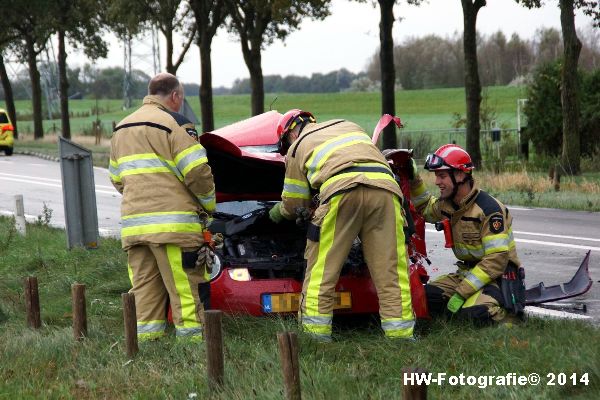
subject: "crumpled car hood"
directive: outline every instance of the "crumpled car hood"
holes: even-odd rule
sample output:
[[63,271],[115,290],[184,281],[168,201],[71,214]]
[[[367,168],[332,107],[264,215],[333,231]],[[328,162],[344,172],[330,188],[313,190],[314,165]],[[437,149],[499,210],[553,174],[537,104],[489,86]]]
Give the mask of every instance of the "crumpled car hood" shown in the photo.
[[217,202],[240,200],[280,200],[282,191],[285,171],[285,161],[283,156],[276,151],[278,138],[276,132],[278,122],[281,114],[276,111],[270,111],[201,135],[200,141],[207,151],[208,162],[211,167],[215,182]]

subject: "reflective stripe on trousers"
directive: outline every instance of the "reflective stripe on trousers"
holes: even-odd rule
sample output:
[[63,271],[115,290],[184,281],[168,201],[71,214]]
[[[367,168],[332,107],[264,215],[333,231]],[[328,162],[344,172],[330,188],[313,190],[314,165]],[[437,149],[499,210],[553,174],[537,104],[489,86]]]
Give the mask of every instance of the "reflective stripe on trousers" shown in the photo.
[[184,269],[182,263],[182,250],[178,245],[167,245],[155,246],[136,245],[128,250],[129,263],[128,269],[136,302],[136,309],[138,324],[138,336],[142,339],[154,338],[162,335],[166,323],[164,319],[167,313],[167,299],[171,306],[173,319],[178,337],[189,337],[193,336],[202,337],[202,307],[199,296],[198,287],[199,283],[204,281],[203,272],[196,268]]
[[175,324],[176,332],[176,336],[202,336],[201,324],[197,321],[196,303],[190,286],[190,282],[186,273],[182,265],[182,259],[180,247],[173,245],[166,245],[168,258],[173,274],[175,285],[181,308],[181,314],[182,324]]
[[[413,316],[408,277],[408,268],[406,248],[404,241],[402,210],[398,196],[385,190],[360,185],[351,191],[334,195],[327,204],[322,204],[315,214],[316,218],[315,223],[320,225],[320,237],[318,242],[308,239],[307,244],[306,257],[309,262],[303,287],[303,298],[301,306],[301,319],[303,327],[306,331],[316,334],[330,334],[331,330],[330,324],[333,307],[333,295],[340,272],[356,236],[360,237],[363,243],[363,252],[379,297],[380,313],[382,321],[411,321],[403,335],[411,336]],[[389,239],[394,236],[396,246],[389,246]],[[390,328],[390,335],[399,333]],[[389,218],[389,214],[394,214],[396,218]],[[361,299],[352,299],[355,303]]]

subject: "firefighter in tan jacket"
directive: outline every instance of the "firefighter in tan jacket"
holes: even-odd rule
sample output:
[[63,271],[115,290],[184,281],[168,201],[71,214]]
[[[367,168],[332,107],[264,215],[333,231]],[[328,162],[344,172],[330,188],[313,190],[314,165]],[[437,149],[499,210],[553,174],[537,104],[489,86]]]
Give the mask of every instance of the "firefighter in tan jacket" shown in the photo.
[[[433,154],[427,157],[425,169],[436,173],[436,184],[440,190],[440,197],[436,198],[429,193],[415,169],[414,178],[411,182],[411,198],[417,210],[421,212],[427,221],[433,223],[447,219],[451,230],[452,246],[455,256],[459,259],[457,272],[441,276],[426,285],[426,290],[430,312],[439,314],[447,310],[453,313],[482,322],[513,320],[512,315],[522,312],[521,304],[509,304],[503,293],[499,284],[501,278],[510,267],[516,272],[520,266],[512,231],[512,218],[507,209],[502,203],[477,187],[472,176],[473,164],[468,153],[457,145],[448,144],[441,147]],[[516,307],[515,311],[509,315],[507,308],[512,310]]]
[[183,88],[175,76],[164,72],[151,79],[142,107],[117,124],[112,137],[109,172],[112,183],[123,196],[121,205],[122,223],[121,235],[123,248],[128,251],[128,268],[136,303],[138,339],[146,340],[163,336],[166,325],[167,304],[170,303],[177,337],[198,341],[202,341],[202,305],[199,294],[199,284],[205,281],[207,272],[196,266],[199,248],[203,245],[203,229],[207,219],[198,217],[212,213],[216,207],[213,177],[207,159],[205,150],[197,141],[198,135],[189,120],[177,113],[183,102]]
[[414,318],[412,309],[408,275],[408,261],[403,229],[404,217],[401,205],[402,193],[385,159],[362,128],[351,122],[343,120],[332,120],[317,124],[311,113],[296,109],[286,112],[279,121],[278,132],[282,154],[287,152],[286,169],[282,200],[271,209],[270,216],[275,223],[283,219],[296,219],[297,210],[310,207],[313,193],[318,193],[318,204],[308,229],[306,250],[307,268],[303,285],[300,318],[303,329],[319,340],[330,341],[335,288],[342,268],[355,238],[360,237],[366,262],[378,293],[382,328],[387,337],[408,339],[413,337]]

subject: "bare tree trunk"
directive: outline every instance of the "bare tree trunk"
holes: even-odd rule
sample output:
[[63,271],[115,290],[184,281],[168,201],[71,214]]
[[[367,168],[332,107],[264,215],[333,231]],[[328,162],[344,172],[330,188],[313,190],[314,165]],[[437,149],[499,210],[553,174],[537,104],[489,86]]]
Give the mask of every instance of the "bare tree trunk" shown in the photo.
[[27,59],[32,91],[32,105],[34,128],[34,139],[41,139],[44,135],[42,119],[42,98],[40,76],[36,61],[37,55],[34,43],[31,37],[26,37],[25,41],[27,49]]
[[264,112],[264,85],[261,62],[261,49],[260,51],[261,42],[253,43],[252,48],[249,47],[246,40],[242,39],[241,42],[244,59],[250,74],[251,98],[251,112],[253,117]]
[[15,109],[14,98],[12,88],[5,66],[3,60],[3,58],[0,54],[0,79],[2,83],[7,111],[11,120],[14,129],[13,133],[16,140],[18,137],[16,107]]
[[251,108],[253,116],[261,114],[264,112],[264,82],[261,63],[261,57],[260,50],[255,51],[250,65],[249,66],[251,89]]
[[[395,0],[379,0],[381,17],[380,18],[380,48],[381,88],[382,114],[388,114],[395,115],[395,77],[394,56],[393,51],[394,45],[392,33],[393,25],[394,21],[393,8]],[[383,140],[382,145],[384,149],[397,148],[396,128],[395,124],[388,124],[383,133]]]
[[575,175],[580,174],[580,149],[579,114],[579,104],[577,71],[578,61],[582,45],[577,36],[575,25],[574,8],[574,0],[560,0],[561,19],[564,53],[564,62],[561,75],[562,84],[561,87],[561,94],[563,121],[563,142],[561,162],[565,173]]
[[173,41],[173,37],[172,33],[168,31],[164,36],[165,36],[166,42],[166,61],[167,63],[166,68],[167,72],[172,74],[175,75],[176,73],[177,67],[176,69],[173,63],[173,54],[174,50]]
[[210,40],[204,39],[199,47],[200,49],[201,73],[201,82],[199,92],[201,110],[202,128],[202,132],[208,132],[214,130],[214,117],[213,106],[212,83],[211,45]]
[[486,0],[461,0],[463,9],[464,27],[463,43],[465,64],[465,79],[466,113],[467,120],[466,129],[466,149],[476,167],[481,167],[480,134],[480,120],[481,86],[478,68],[476,33],[476,25],[477,15],[480,8],[486,5]]
[[223,22],[226,12],[223,1],[200,0],[190,0],[190,5],[193,11],[196,22],[194,32],[197,32],[197,43],[200,52],[201,72],[201,82],[199,91],[202,125],[202,131],[206,132],[214,130],[214,109],[213,104],[212,79],[211,43],[217,29]]
[[66,63],[67,55],[65,47],[65,32],[62,30],[58,30],[58,57],[59,79],[59,90],[61,113],[62,136],[67,139],[71,139],[69,111],[68,96],[68,91],[69,85],[67,75],[67,68]]

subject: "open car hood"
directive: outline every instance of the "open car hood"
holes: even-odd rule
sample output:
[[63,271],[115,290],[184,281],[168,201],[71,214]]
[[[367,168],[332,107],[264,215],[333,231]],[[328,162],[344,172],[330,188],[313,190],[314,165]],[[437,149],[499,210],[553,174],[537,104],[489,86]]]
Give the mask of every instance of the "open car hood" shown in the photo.
[[237,200],[280,200],[282,191],[285,172],[285,161],[283,156],[277,152],[277,125],[281,114],[276,111],[270,111],[201,135],[200,141],[207,151],[208,162],[211,167],[215,182],[217,201],[221,202]]

